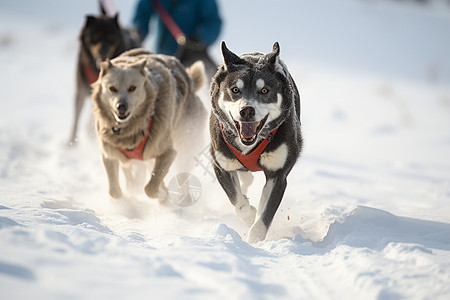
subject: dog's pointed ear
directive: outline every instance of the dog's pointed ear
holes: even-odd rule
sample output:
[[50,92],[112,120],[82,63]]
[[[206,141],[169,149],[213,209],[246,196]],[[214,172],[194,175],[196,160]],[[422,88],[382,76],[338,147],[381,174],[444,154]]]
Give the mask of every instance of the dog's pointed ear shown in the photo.
[[140,73],[144,76],[146,76],[145,68],[146,66],[147,61],[146,59],[142,59],[132,66],[134,68],[138,69]]
[[222,53],[226,67],[229,68],[230,66],[237,65],[245,64],[245,61],[229,50],[226,46],[226,45],[225,41],[222,41],[221,46]]
[[97,18],[91,15],[87,15],[86,18],[86,26],[88,26],[96,22]]
[[273,44],[272,52],[269,53],[265,55],[266,58],[269,63],[274,64],[277,62],[280,53],[280,49],[278,41]]
[[279,56],[280,52],[280,47],[278,42],[275,42],[273,45],[272,52],[277,54],[275,55],[278,56]]
[[107,59],[101,63],[100,66],[100,71],[99,78],[101,78],[106,75],[107,71],[111,68],[112,64],[110,60],[111,59]]
[[117,24],[118,26],[119,22],[118,20],[119,16],[119,13],[116,13],[113,18],[116,25]]

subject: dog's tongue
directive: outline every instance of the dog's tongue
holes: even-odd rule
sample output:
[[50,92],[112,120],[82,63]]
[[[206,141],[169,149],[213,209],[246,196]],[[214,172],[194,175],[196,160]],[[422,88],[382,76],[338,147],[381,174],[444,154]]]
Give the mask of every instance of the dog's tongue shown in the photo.
[[248,139],[253,137],[256,133],[258,122],[253,122],[251,123],[241,123],[241,133],[243,136],[243,137]]

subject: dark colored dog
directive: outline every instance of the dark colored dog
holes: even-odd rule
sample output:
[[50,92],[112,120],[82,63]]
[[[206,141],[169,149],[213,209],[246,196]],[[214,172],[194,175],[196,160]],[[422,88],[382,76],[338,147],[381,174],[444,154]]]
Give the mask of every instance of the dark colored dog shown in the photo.
[[210,82],[210,80],[217,70],[217,63],[212,59],[207,50],[207,47],[203,43],[196,41],[188,40],[185,45],[179,47],[179,48],[175,55],[185,66],[189,67],[194,63],[199,60],[203,61],[208,81]]
[[118,14],[113,17],[108,17],[104,13],[100,16],[87,16],[85,24],[81,31],[80,38],[80,47],[77,68],[77,78],[75,100],[75,110],[73,128],[69,144],[72,145],[77,141],[77,131],[79,118],[86,98],[91,95],[91,89],[90,85],[97,80],[100,69],[100,64],[103,60],[114,58],[126,50],[132,49],[140,46],[140,40],[138,34],[130,30],[121,28],[118,21]]
[[[250,226],[248,241],[254,243],[264,239],[282,199],[287,183],[287,176],[296,162],[302,147],[302,139],[300,123],[300,97],[295,83],[284,63],[279,59],[279,43],[273,44],[273,51],[267,54],[253,53],[238,56],[227,49],[226,44],[222,43],[223,62],[213,79],[211,86],[212,113],[210,118],[211,152],[214,169],[218,180],[234,207],[235,214]],[[266,183],[262,191],[258,211],[250,204],[246,194],[253,178],[251,172],[264,171]]]

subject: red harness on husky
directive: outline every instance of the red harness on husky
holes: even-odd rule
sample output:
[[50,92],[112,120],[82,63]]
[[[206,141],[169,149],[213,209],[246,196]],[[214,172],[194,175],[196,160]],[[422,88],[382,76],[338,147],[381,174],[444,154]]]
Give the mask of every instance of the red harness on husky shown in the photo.
[[143,155],[143,151],[147,141],[149,137],[149,133],[152,125],[153,114],[150,118],[148,126],[148,131],[144,138],[143,139],[135,148],[131,149],[125,149],[121,147],[117,148],[126,156],[131,159],[133,159],[144,160]]
[[220,126],[223,138],[229,148],[234,154],[239,161],[249,170],[252,172],[263,171],[263,169],[259,167],[257,163],[262,153],[265,149],[279,128],[276,128],[270,133],[268,139],[264,139],[253,151],[245,155],[239,150],[234,147],[226,140],[223,130],[222,123]]
[[82,65],[83,71],[88,82],[90,84],[94,83],[98,79],[99,75],[97,71],[95,70],[90,66],[86,64]]

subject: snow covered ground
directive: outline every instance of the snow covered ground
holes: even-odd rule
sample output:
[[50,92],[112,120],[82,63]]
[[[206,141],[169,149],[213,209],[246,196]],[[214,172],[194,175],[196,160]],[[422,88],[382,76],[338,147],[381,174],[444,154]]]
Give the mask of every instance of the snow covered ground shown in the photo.
[[[193,171],[202,184],[202,196],[198,203],[190,207],[162,206],[139,194],[123,202],[109,199],[96,140],[90,133],[89,109],[84,110],[80,141],[76,148],[67,148],[71,123],[78,33],[86,13],[97,13],[96,1],[9,0],[0,2],[0,71],[1,103],[4,110],[0,119],[0,299],[201,299],[448,299],[450,292],[450,47],[450,10],[446,1],[432,1],[430,5],[393,1],[320,0],[300,1],[221,1],[220,6],[226,23],[221,37],[234,52],[270,51],[273,41],[280,41],[282,57],[296,80],[302,95],[302,114],[305,148],[302,157],[289,176],[286,194],[266,241],[251,246],[245,242],[247,228],[232,212],[232,208],[216,180],[201,166],[207,164],[206,155],[199,153],[200,165]],[[130,1],[115,1],[123,24],[129,24],[132,8]],[[260,174],[250,192],[251,201],[257,203],[264,178]],[[217,44],[212,55],[220,58]]]

